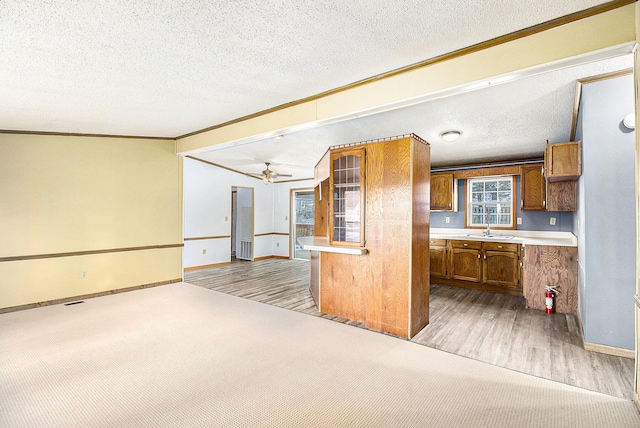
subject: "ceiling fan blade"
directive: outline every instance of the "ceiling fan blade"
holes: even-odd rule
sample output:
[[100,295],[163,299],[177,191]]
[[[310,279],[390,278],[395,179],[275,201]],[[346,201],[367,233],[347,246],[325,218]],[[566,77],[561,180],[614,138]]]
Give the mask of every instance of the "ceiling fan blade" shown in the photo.
[[277,177],[292,177],[292,174],[285,174],[277,173],[273,173],[272,176]]

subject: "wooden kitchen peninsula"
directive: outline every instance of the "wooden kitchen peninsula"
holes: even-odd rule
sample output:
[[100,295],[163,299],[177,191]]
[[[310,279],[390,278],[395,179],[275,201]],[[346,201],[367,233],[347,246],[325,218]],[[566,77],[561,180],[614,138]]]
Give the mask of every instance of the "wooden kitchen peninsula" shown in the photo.
[[410,339],[428,324],[429,316],[429,229],[430,193],[430,148],[427,142],[412,134],[403,136],[332,147],[319,162],[315,170],[315,236],[298,239],[304,248],[311,251],[311,268],[310,289],[318,308],[322,312],[364,323],[367,328]]

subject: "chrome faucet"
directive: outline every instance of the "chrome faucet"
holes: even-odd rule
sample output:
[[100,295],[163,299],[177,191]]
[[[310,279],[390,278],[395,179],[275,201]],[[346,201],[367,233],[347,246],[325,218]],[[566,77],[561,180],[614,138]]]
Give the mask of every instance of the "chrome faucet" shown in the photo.
[[484,236],[489,236],[491,235],[490,222],[490,216],[488,212],[486,215],[487,226],[487,230],[482,232]]

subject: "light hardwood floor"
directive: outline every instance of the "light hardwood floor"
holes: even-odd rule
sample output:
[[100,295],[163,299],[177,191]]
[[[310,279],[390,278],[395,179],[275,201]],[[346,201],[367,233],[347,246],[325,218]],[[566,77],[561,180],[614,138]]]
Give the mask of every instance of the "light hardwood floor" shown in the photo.
[[[430,323],[410,341],[423,345],[507,368],[622,398],[631,398],[633,389],[633,360],[583,350],[575,315],[549,314],[539,311],[526,309],[524,298],[431,284]],[[185,282],[244,298],[364,328],[363,324],[320,313],[317,309],[309,292],[309,262],[297,260],[267,259],[254,262],[236,261],[229,265],[185,272]]]

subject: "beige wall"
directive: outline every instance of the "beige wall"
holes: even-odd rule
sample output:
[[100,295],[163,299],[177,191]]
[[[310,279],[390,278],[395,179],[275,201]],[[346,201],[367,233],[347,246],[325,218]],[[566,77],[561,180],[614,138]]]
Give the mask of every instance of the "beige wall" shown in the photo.
[[[140,247],[182,244],[182,159],[175,155],[175,142],[171,140],[0,134],[0,308],[8,307],[178,279],[182,277],[181,247],[119,252],[119,250]],[[6,258],[83,252],[96,250],[118,250],[110,253],[10,261]]]

